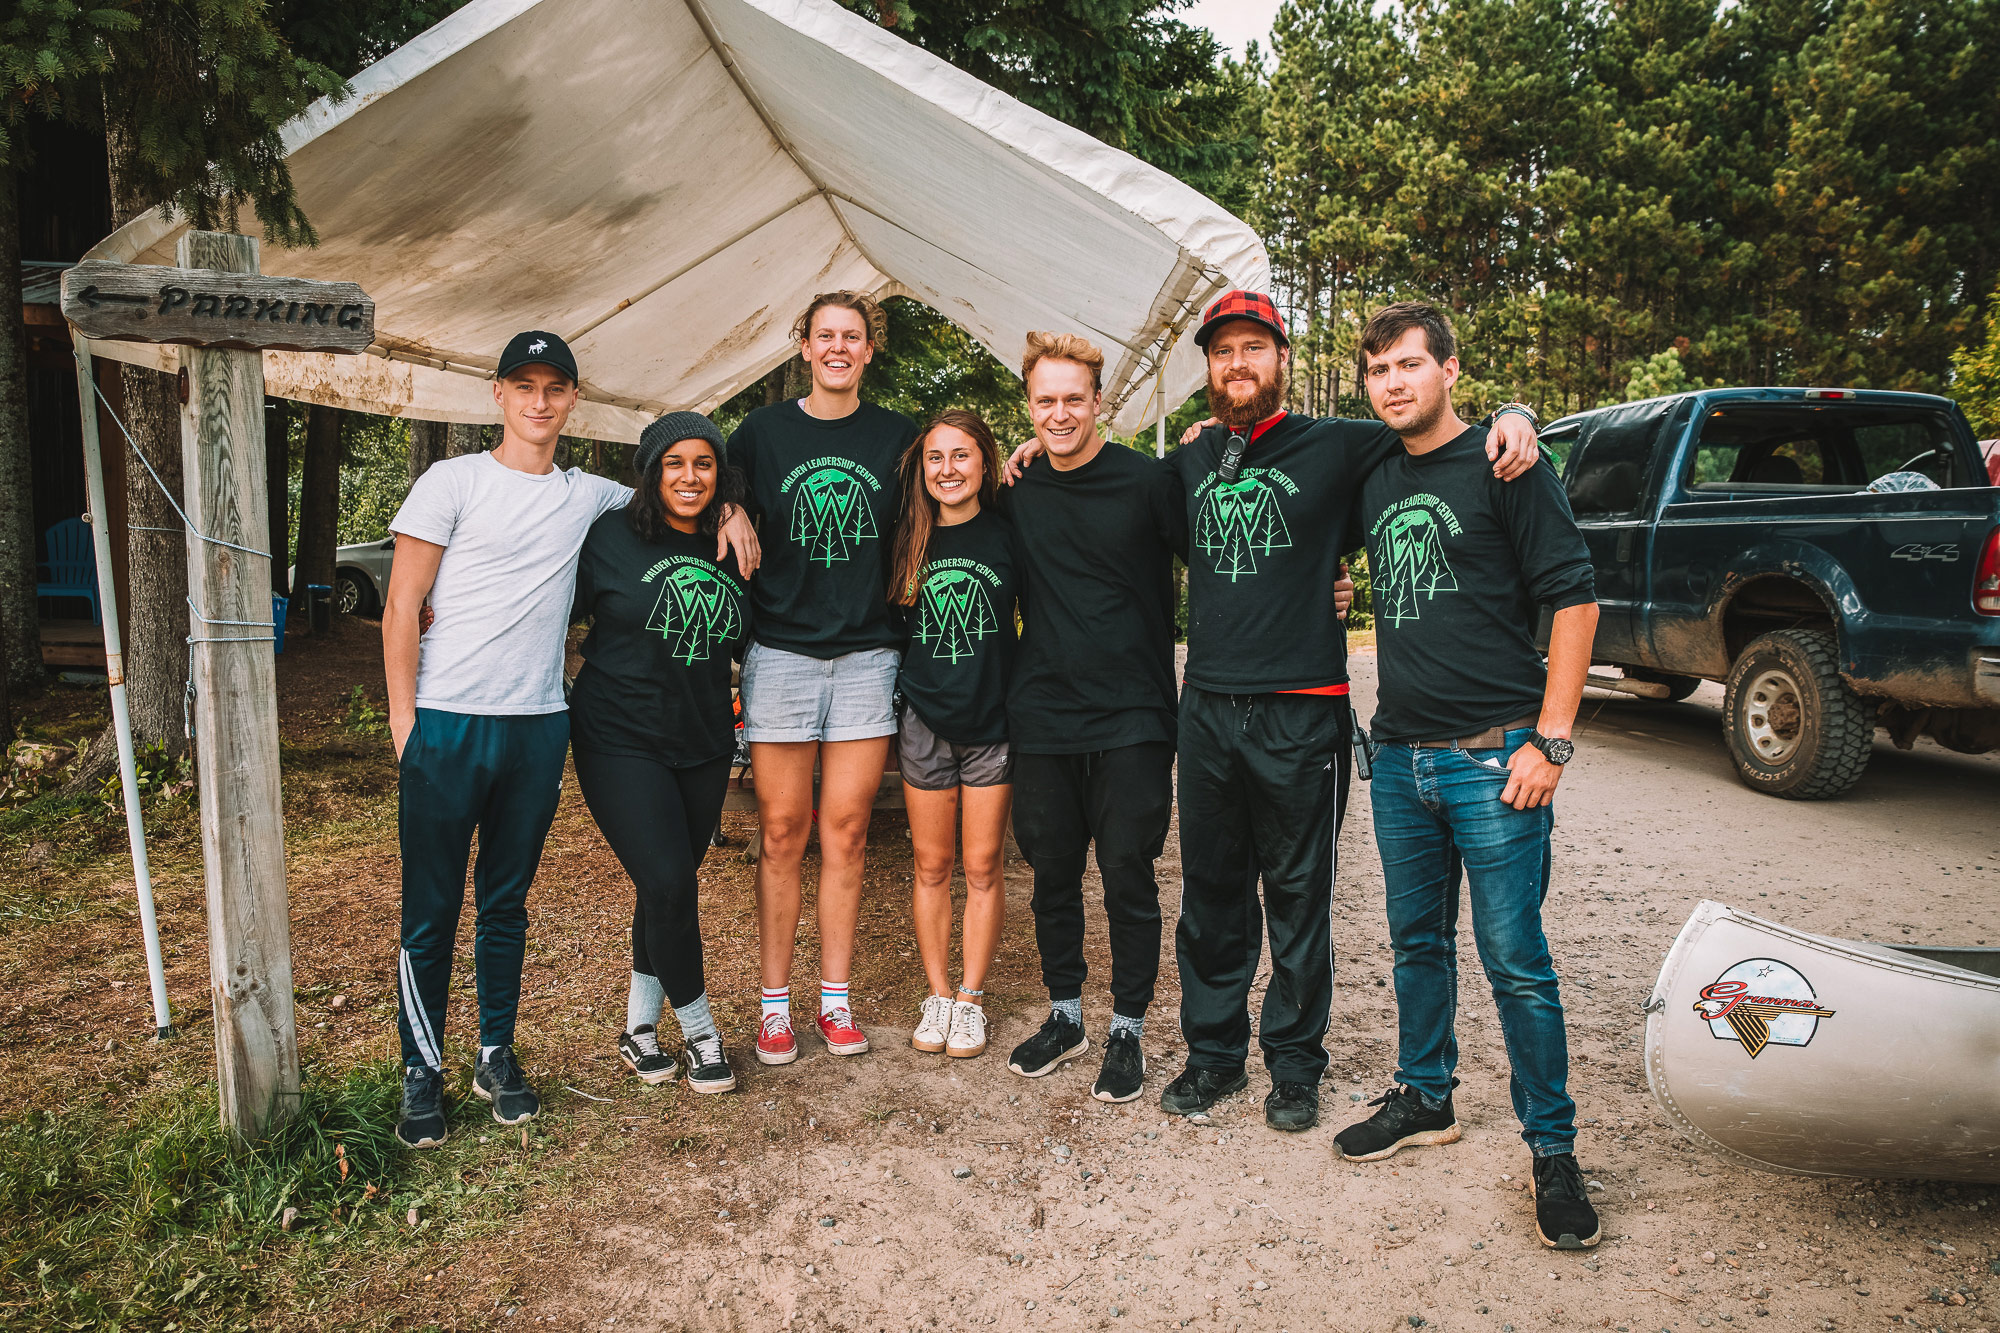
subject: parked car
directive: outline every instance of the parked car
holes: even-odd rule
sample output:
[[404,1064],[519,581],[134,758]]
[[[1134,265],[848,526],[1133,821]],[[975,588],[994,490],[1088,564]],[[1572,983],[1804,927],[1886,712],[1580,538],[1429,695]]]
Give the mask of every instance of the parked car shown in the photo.
[[[379,540],[336,547],[336,569],[333,596],[340,614],[379,615],[389,583],[395,538],[393,534]],[[288,582],[294,591],[293,604],[303,615],[305,604],[304,589],[298,585],[296,566],[288,574]]]
[[1751,787],[1798,800],[1837,796],[1859,781],[1879,726],[1903,749],[1921,734],[1962,753],[2000,748],[2000,497],[1964,415],[1944,397],[1883,391],[1741,388],[1695,392],[1573,415],[1551,424],[1542,436],[1565,459],[1565,488],[1595,563],[1600,611],[1594,658],[1622,669],[1626,689],[1653,697],[1684,699],[1703,678],[1725,683],[1724,736],[1741,777]]

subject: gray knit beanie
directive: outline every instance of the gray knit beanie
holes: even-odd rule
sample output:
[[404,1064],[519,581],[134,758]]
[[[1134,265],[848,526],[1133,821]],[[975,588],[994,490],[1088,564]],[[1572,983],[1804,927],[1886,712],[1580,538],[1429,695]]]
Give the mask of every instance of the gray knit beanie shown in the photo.
[[643,477],[665,452],[676,443],[690,439],[701,439],[712,443],[718,463],[723,461],[725,446],[724,437],[712,420],[704,414],[690,411],[680,411],[665,414],[644,428],[634,458],[634,476]]

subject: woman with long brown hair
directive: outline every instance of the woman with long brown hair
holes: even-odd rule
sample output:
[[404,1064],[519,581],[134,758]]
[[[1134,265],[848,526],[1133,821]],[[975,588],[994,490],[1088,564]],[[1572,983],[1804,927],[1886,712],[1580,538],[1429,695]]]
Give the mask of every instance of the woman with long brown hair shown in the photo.
[[[913,917],[929,989],[911,1043],[916,1049],[961,1058],[980,1055],[988,1045],[983,988],[1004,919],[1003,847],[1012,791],[1005,701],[1016,633],[1016,568],[1012,530],[995,505],[1000,460],[993,433],[974,412],[951,408],[934,418],[905,453],[898,468],[902,506],[891,567],[889,601],[905,608],[909,631],[898,682],[901,699],[897,743],[914,854]],[[962,940],[962,979],[955,991],[949,986],[952,875],[962,810],[966,898]]]

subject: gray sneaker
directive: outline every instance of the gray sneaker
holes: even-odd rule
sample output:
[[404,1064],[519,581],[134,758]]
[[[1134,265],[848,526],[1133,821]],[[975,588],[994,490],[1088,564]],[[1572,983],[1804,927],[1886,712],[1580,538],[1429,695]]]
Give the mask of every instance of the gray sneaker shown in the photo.
[[473,1087],[475,1094],[491,1104],[493,1120],[503,1125],[521,1124],[533,1118],[539,1112],[539,1099],[534,1089],[525,1080],[512,1046],[497,1046],[490,1056],[480,1061],[476,1071]]
[[405,1068],[403,1083],[402,1116],[394,1131],[396,1138],[405,1146],[415,1150],[442,1146],[447,1136],[447,1120],[442,1104],[442,1074],[424,1065]]

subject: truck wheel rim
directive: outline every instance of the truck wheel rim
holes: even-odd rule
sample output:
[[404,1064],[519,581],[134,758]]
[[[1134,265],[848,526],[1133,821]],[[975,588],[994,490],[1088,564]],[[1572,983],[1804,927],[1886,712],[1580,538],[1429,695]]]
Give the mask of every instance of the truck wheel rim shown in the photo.
[[343,614],[352,614],[357,610],[360,599],[359,588],[350,580],[341,580],[339,588],[339,607]]
[[1775,766],[1786,764],[1799,747],[1803,730],[1803,708],[1797,683],[1788,671],[1777,668],[1766,670],[1753,679],[1745,694],[1743,725],[1752,750],[1761,762]]

